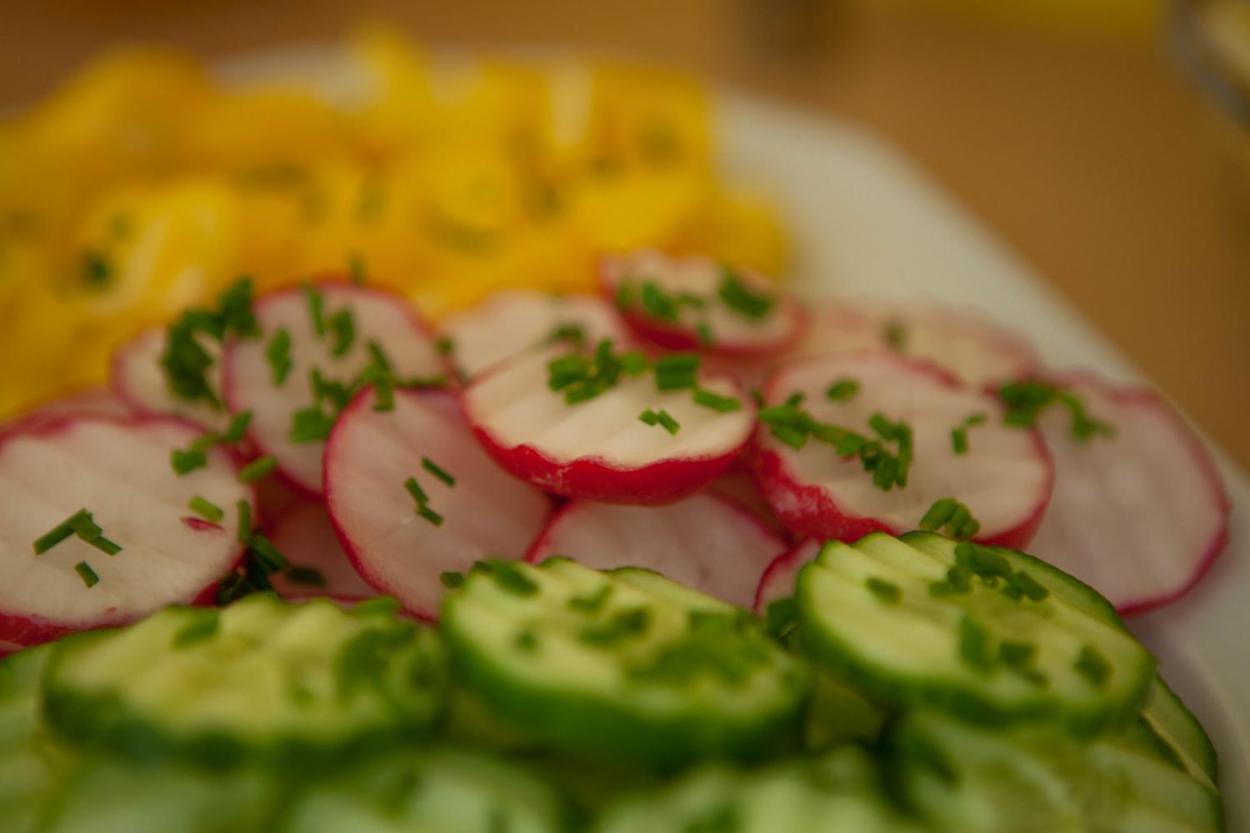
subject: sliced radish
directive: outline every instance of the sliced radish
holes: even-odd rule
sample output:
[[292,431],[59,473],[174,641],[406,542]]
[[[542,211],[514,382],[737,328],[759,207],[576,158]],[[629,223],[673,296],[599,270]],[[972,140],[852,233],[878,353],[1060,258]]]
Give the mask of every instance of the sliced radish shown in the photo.
[[785,538],[791,537],[790,531],[778,521],[747,467],[737,465],[708,485],[707,491],[729,499],[752,513],[756,519],[769,529]]
[[798,342],[805,328],[806,320],[801,307],[790,297],[779,292],[776,283],[754,272],[733,270],[707,257],[674,257],[656,251],[647,250],[604,258],[599,274],[604,291],[613,300],[629,325],[643,338],[665,349],[697,349],[741,359],[781,353]]
[[[314,404],[311,374],[315,368],[327,378],[348,386],[372,362],[368,343],[377,343],[400,379],[427,379],[443,375],[447,370],[419,316],[402,297],[349,284],[319,283],[315,289],[321,294],[325,321],[345,309],[350,310],[355,334],[342,356],[333,355],[335,337],[328,324],[324,335],[317,334],[305,289],[295,288],[275,292],[258,300],[253,309],[263,337],[235,342],[227,350],[223,361],[225,397],[233,412],[252,411],[249,437],[263,453],[274,456],[282,473],[296,485],[315,496],[321,493],[323,441],[292,442],[291,437],[293,414]],[[283,383],[277,385],[267,351],[281,330],[289,334],[291,367]]]
[[661,507],[637,507],[578,501],[565,505],[530,548],[526,558],[535,564],[552,555],[564,555],[596,569],[636,566],[654,570],[676,581],[733,604],[749,608],[765,567],[787,547],[785,541],[768,530],[748,510],[725,498],[704,492]]
[[[374,392],[366,390],[345,409],[326,446],[325,500],[339,540],[362,577],[379,591],[396,596],[411,612],[424,617],[435,617],[443,590],[439,577],[445,572],[465,571],[479,560],[492,557],[518,558],[545,524],[551,508],[549,499],[540,491],[504,472],[477,444],[454,397],[448,393],[396,391],[393,411],[374,411]],[[421,504],[405,486],[410,477],[427,497],[424,514],[417,514]],[[435,470],[451,475],[454,486],[442,480]]]
[[[236,464],[224,450],[209,451],[207,466],[178,477],[170,467],[171,450],[187,447],[201,435],[197,428],[173,419],[148,417],[126,419],[69,416],[64,419],[0,438],[0,640],[26,645],[51,639],[68,632],[126,622],[142,617],[170,603],[194,601],[233,567],[243,553],[236,534],[238,500],[255,504],[251,487],[238,482]],[[38,556],[32,552],[33,542],[83,508],[91,513],[105,536],[123,549],[111,556],[72,535]],[[202,497],[224,510],[224,517],[214,523],[196,516],[187,506],[194,497]],[[99,577],[91,588],[76,569],[83,562]]]
[[1198,582],[1227,544],[1230,503],[1222,478],[1203,444],[1165,398],[1146,388],[1117,386],[1083,374],[1060,380],[1082,399],[1090,415],[1114,427],[1114,436],[1077,440],[1072,433],[1069,415],[1060,409],[1049,409],[1038,421],[1055,461],[1056,481],[1053,499],[1029,550],[1098,589],[1124,614],[1141,612],[1178,599]]
[[111,391],[104,388],[90,388],[48,401],[16,417],[9,422],[0,425],[0,439],[11,433],[33,430],[54,423],[58,423],[70,416],[95,416],[121,418],[132,416],[134,412],[130,406]]
[[1028,375],[1038,368],[1040,361],[1032,344],[1025,338],[977,312],[935,305],[897,304],[878,302],[828,303],[817,306],[805,338],[792,353],[792,358],[803,358],[830,353],[879,348],[893,349],[905,355],[927,360],[946,368],[970,385],[978,386]]
[[[831,445],[811,438],[800,451],[788,446],[761,424],[754,462],[758,483],[780,520],[798,534],[813,538],[852,541],[875,530],[896,534],[916,528],[933,502],[948,497],[962,502],[979,522],[978,542],[1016,547],[1026,544],[1040,521],[1052,488],[1053,470],[1039,433],[1001,425],[1005,406],[990,394],[962,386],[934,366],[886,352],[836,353],[787,365],[774,376],[767,388],[767,403],[778,406],[795,393],[804,395],[802,407],[816,420],[875,437],[869,421],[875,413],[910,426],[913,436],[913,460],[906,485],[882,490],[856,456],[840,457]],[[967,430],[968,448],[964,454],[955,453],[951,433],[971,416],[984,414],[985,422]],[[858,384],[858,392],[843,401],[831,401],[826,392],[838,381]]]
[[289,560],[293,568],[273,575],[270,579],[278,593],[287,598],[297,599],[315,596],[325,596],[344,601],[354,601],[376,596],[376,591],[360,577],[338,541],[330,518],[323,504],[318,501],[305,499],[281,515],[269,527],[269,539]]
[[809,539],[775,558],[766,569],[755,592],[754,607],[757,613],[764,614],[773,601],[793,595],[798,575],[804,565],[815,558],[823,547],[823,542]]
[[[692,493],[725,472],[749,441],[755,410],[732,379],[702,375],[698,384],[710,393],[738,401],[738,410],[724,413],[695,403],[691,389],[657,391],[656,377],[649,371],[637,376],[622,375],[618,383],[589,400],[569,405],[563,394],[548,387],[548,364],[570,352],[560,345],[530,351],[501,364],[476,379],[465,391],[464,402],[474,430],[489,452],[510,472],[553,493],[590,500],[644,505],[668,503]],[[678,423],[676,433],[641,421],[647,411],[666,414]]]
[[587,344],[593,345],[603,339],[611,339],[620,344],[627,342],[631,335],[610,304],[598,296],[582,295],[559,296],[536,291],[516,290],[496,293],[477,307],[449,318],[443,324],[442,329],[450,339],[456,364],[467,377],[471,377],[502,360],[546,341],[581,334]]
[[[166,343],[166,331],[162,328],[150,328],[120,347],[113,355],[110,382],[112,389],[138,413],[153,415],[169,414],[179,416],[198,424],[209,430],[223,431],[232,417],[224,408],[215,408],[207,402],[200,400],[190,401],[179,398],[169,390],[161,362]],[[221,373],[217,342],[203,339],[202,346],[217,360],[207,373],[209,383],[215,391],[221,389]]]

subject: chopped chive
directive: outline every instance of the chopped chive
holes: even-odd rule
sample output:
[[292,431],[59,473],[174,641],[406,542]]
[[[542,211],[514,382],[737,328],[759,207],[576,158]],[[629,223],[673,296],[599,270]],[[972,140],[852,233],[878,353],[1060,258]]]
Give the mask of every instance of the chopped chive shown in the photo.
[[697,354],[689,353],[679,353],[662,357],[656,360],[653,365],[656,377],[656,388],[661,391],[685,389],[696,387],[700,358]]
[[113,556],[122,551],[122,547],[111,540],[101,535],[97,535],[90,538],[82,538],[85,542],[108,555]]
[[81,561],[73,567],[82,580],[86,587],[90,589],[99,583],[100,579],[98,575],[87,562]]
[[171,450],[171,466],[175,473],[181,476],[203,467],[207,466],[207,452],[200,448],[191,448],[185,450],[177,449]]
[[896,604],[900,601],[901,595],[901,588],[897,585],[891,582],[875,577],[869,577],[865,583],[868,590],[885,604]]
[[679,320],[679,312],[680,308],[677,302],[656,283],[649,281],[642,283],[640,295],[642,306],[646,313],[653,318],[666,322],[675,323]]
[[393,411],[395,406],[394,387],[388,380],[383,379],[378,381],[374,386],[375,401],[371,409],[376,412],[388,412]]
[[375,340],[370,339],[366,344],[366,348],[370,356],[371,361],[377,368],[388,373],[393,372],[393,367],[389,358],[380,344]]
[[649,626],[651,617],[650,610],[644,607],[638,607],[619,611],[605,622],[597,622],[581,629],[578,634],[579,640],[590,645],[612,645],[626,639],[644,634]]
[[1011,577],[1014,572],[1006,557],[988,547],[981,546],[967,542],[961,542],[954,549],[957,564],[967,569],[972,573],[984,580],[996,579],[1000,578],[1007,579]]
[[251,410],[247,410],[236,415],[229,424],[226,431],[221,436],[221,440],[226,443],[231,444],[236,444],[242,441],[244,437],[253,415]]
[[1029,428],[1034,427],[1042,411],[1055,404],[1063,406],[1070,414],[1070,430],[1073,437],[1079,441],[1085,441],[1096,436],[1111,437],[1115,435],[1115,428],[1108,423],[1090,416],[1082,399],[1069,390],[1038,380],[1026,380],[1007,384],[998,389],[998,397],[1008,406],[1003,418],[1003,424],[1014,427]]
[[451,571],[445,571],[440,574],[439,579],[443,587],[449,589],[456,589],[461,587],[465,584],[465,579],[462,573]]
[[693,393],[693,400],[696,404],[721,413],[733,412],[742,409],[742,403],[738,398],[727,396],[722,396],[703,388],[696,387]]
[[826,398],[832,401],[846,402],[852,399],[858,392],[860,388],[859,382],[848,377],[843,377],[833,382],[826,391]]
[[642,353],[638,351],[631,351],[620,355],[621,370],[626,374],[632,376],[636,376],[646,371],[650,365],[650,360]]
[[319,338],[325,336],[326,326],[324,315],[324,297],[320,290],[310,284],[303,285],[303,291],[314,332]]
[[251,462],[240,470],[238,476],[239,481],[245,483],[254,483],[268,475],[276,469],[277,463],[274,457],[266,455]]
[[1025,598],[1037,602],[1046,599],[1049,595],[1049,590],[1030,575],[1023,571],[1017,571],[1006,579],[1006,586],[1011,588]]
[[311,405],[292,414],[292,423],[288,438],[293,443],[304,443],[321,441],[326,439],[333,428],[335,423],[335,418],[324,413],[318,405]]
[[442,356],[446,356],[452,354],[455,349],[454,341],[451,337],[443,335],[435,339],[434,344],[437,353]]
[[699,344],[705,346],[709,346],[715,344],[715,338],[712,330],[710,326],[707,322],[703,321],[696,324],[696,333]]
[[1101,653],[1089,645],[1083,646],[1073,667],[1079,673],[1097,688],[1104,688],[1111,672],[1111,666]]
[[585,330],[581,325],[574,323],[561,323],[555,327],[544,342],[552,344],[564,341],[578,347],[584,346],[587,342]]
[[603,584],[595,591],[587,595],[570,597],[567,604],[570,609],[583,613],[596,613],[601,610],[613,591],[613,584]]
[[775,308],[776,298],[766,293],[754,291],[745,284],[734,270],[727,266],[721,266],[722,279],[717,293],[720,300],[729,308],[744,317],[755,320],[762,320]]
[[218,611],[210,608],[197,610],[193,619],[177,631],[172,640],[172,646],[176,649],[184,648],[210,638],[218,632],[220,624],[220,616]]
[[74,525],[75,520],[81,516],[89,516],[87,510],[81,509],[32,542],[34,554],[41,555],[75,534]]
[[416,514],[423,519],[435,526],[441,526],[445,520],[443,516],[426,505],[419,505],[416,509]]
[[285,328],[281,328],[273,335],[266,348],[266,357],[270,367],[272,383],[276,386],[282,386],[285,382],[293,365],[290,353],[291,347],[291,337],[289,331]]
[[531,596],[536,594],[539,589],[537,584],[527,576],[522,567],[517,564],[505,561],[483,561],[476,564],[475,569],[482,570],[492,577],[500,589],[511,594],[521,596]]
[[957,540],[966,540],[975,536],[980,529],[980,523],[972,515],[967,506],[953,498],[943,498],[934,502],[919,522],[919,527],[924,530],[935,531],[945,528],[949,535]]
[[236,537],[239,543],[246,545],[250,544],[252,537],[252,529],[251,506],[247,500],[240,500],[236,502],[237,514],[237,528]]
[[428,495],[420,486],[414,477],[409,477],[404,483],[405,488],[413,498],[418,505],[422,505],[428,503],[429,499]]
[[297,585],[323,588],[327,586],[327,580],[323,572],[314,567],[303,565],[291,565],[284,572],[285,577],[292,583]]
[[907,333],[904,324],[898,320],[893,319],[888,321],[883,325],[882,336],[884,343],[891,349],[897,351],[901,351],[905,350],[907,341]]
[[972,589],[973,573],[965,567],[955,566],[948,569],[944,579],[929,585],[930,594],[936,597],[942,597],[969,593]]
[[666,411],[662,409],[658,411],[647,409],[639,416],[639,420],[648,425],[653,426],[659,425],[671,435],[677,434],[680,429],[680,423],[675,419]]
[[968,436],[968,429],[986,422],[988,418],[985,413],[976,413],[967,417],[962,423],[951,430],[952,450],[957,455],[962,455],[967,453],[969,447]]
[[989,636],[986,629],[966,614],[960,619],[959,632],[959,655],[968,664],[978,671],[989,671],[993,664],[989,646]]
[[355,321],[353,313],[350,307],[344,307],[330,316],[326,322],[332,334],[331,355],[336,358],[344,356],[354,343],[356,336]]
[[421,464],[423,468],[450,487],[454,487],[456,482],[454,477],[427,457],[423,456]]
[[290,566],[288,560],[283,553],[262,534],[254,534],[251,538],[249,549],[250,553],[269,574],[285,569]]
[[1004,666],[1035,685],[1046,685],[1047,677],[1035,667],[1037,648],[1036,644],[1028,642],[1015,640],[1004,640],[999,647],[999,659]]

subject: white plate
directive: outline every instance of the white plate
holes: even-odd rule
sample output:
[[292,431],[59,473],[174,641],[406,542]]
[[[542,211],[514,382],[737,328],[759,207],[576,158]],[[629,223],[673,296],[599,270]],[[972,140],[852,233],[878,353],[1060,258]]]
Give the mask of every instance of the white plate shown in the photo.
[[[727,91],[721,97],[718,115],[723,162],[736,178],[756,183],[779,198],[795,237],[800,290],[813,295],[846,294],[912,298],[931,297],[948,304],[975,307],[1033,337],[1048,364],[1058,367],[1091,367],[1119,379],[1143,379],[1142,374],[1051,288],[1038,273],[951,197],[926,173],[878,136],[832,117],[813,115]],[[1216,454],[1234,505],[1230,546],[1200,585],[1181,602],[1129,622],[1131,628],[1160,658],[1163,675],[1200,717],[1218,748],[1230,833],[1250,833],[1250,524],[1250,478],[1218,450]],[[331,99],[351,98],[361,82],[333,50],[310,48],[259,53],[223,66],[223,77],[242,84],[277,78],[312,81]]]
[[[880,138],[843,122],[731,94],[723,97],[720,115],[724,160],[731,171],[771,190],[785,209],[796,241],[800,287],[813,294],[868,294],[911,298],[929,296],[951,304],[975,307],[1033,337],[1047,362],[1057,367],[1092,367],[1118,379],[1142,379],[1140,372],[1045,283],[1043,278],[912,162]],[[1218,449],[1216,454],[1234,505],[1230,546],[1197,588],[1179,603],[1129,621],[1130,628],[1158,655],[1164,676],[1201,718],[1218,748],[1231,832],[1250,831],[1250,528],[1250,479]]]

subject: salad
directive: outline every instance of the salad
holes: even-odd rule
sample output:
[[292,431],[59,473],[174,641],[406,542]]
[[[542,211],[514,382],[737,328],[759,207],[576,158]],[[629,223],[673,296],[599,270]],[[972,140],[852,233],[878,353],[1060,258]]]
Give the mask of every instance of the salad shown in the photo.
[[6,831],[572,833],[1219,831],[1225,827],[1215,750],[1205,732],[1120,617],[1173,601],[1196,583],[1227,541],[1228,499],[1207,453],[1164,399],[1150,391],[1045,367],[1025,340],[963,310],[792,298],[762,275],[709,258],[640,250],[604,258],[597,293],[559,295],[514,289],[431,325],[406,298],[370,284],[367,274],[324,276],[257,294],[247,278],[117,351],[110,386],[51,402],[6,425],[0,435],[0,642],[12,654],[0,662],[0,818]]

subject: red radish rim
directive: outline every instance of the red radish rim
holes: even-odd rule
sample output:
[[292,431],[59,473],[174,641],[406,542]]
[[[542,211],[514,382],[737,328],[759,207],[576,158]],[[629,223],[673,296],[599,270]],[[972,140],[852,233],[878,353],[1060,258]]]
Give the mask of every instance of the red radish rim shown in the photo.
[[[798,534],[807,538],[853,541],[874,532],[898,535],[910,530],[896,528],[875,518],[851,514],[842,510],[820,486],[802,484],[787,467],[780,453],[761,444],[767,427],[760,423],[754,432],[749,459],[759,487],[778,519]],[[1017,549],[1024,548],[1040,526],[1054,488],[1056,473],[1053,459],[1040,431],[1035,428],[1018,430],[1028,434],[1035,451],[1045,464],[1046,477],[1044,487],[1045,498],[1029,516],[1013,527],[989,535],[973,538],[979,544]],[[860,356],[887,356],[897,363],[927,375],[943,386],[957,390],[978,391],[964,383],[950,371],[930,361],[885,350],[865,350],[846,354]],[[781,377],[793,365],[821,361],[823,357],[817,356],[782,366],[774,371],[765,385],[765,402],[771,401]],[[796,505],[817,507],[809,511],[781,511],[767,495],[783,491],[800,499]],[[813,521],[813,517],[820,517],[820,525]]]
[[[662,460],[639,467],[616,466],[596,456],[578,457],[563,464],[526,442],[511,447],[498,441],[479,421],[467,402],[466,394],[472,387],[504,369],[504,361],[477,376],[458,396],[461,409],[474,435],[489,454],[506,471],[547,491],[574,499],[634,505],[663,505],[691,495],[726,471],[750,446],[753,434],[750,430],[741,443],[721,454]],[[701,378],[725,378],[740,390],[741,385],[728,374],[704,374]],[[750,409],[754,421],[755,404],[743,395],[744,408]],[[653,485],[658,482],[666,484],[667,489],[657,490]],[[610,481],[610,487],[603,487],[605,480]]]
[[762,605],[765,590],[776,573],[793,566],[793,562],[799,558],[803,549],[813,543],[818,543],[816,539],[804,538],[795,543],[788,549],[776,557],[765,569],[758,584],[753,600],[752,609],[758,614],[764,614],[764,609]]
[[[82,422],[111,423],[120,427],[142,427],[155,424],[171,424],[194,432],[198,435],[203,433],[202,427],[184,418],[172,415],[138,414],[128,417],[93,414],[79,414],[67,413],[41,424],[29,426],[24,429],[0,432],[0,451],[10,442],[21,436],[45,436],[62,432],[72,425]],[[21,634],[34,633],[38,641],[24,643],[22,647],[29,647],[73,633],[118,626],[132,620],[125,617],[104,620],[89,627],[66,626],[38,616],[18,616],[0,610],[0,639],[7,641],[18,639],[10,629],[18,625],[30,626]],[[246,557],[247,547],[239,543],[238,552],[219,577],[203,588],[187,603],[193,606],[212,606],[221,580],[240,565]],[[218,454],[228,460],[232,468],[237,472],[240,467],[239,459],[230,449],[217,446],[208,450],[208,454]],[[239,484],[246,489],[253,514],[254,523],[259,522],[257,492],[254,484]]]
[[[315,598],[326,598],[342,604],[353,604],[368,600],[372,597],[338,593],[310,592],[306,594],[298,593],[289,596],[280,593],[286,601],[297,602]],[[275,535],[279,524],[292,515],[307,508],[307,504],[295,503],[278,512],[264,527],[266,535]],[[321,501],[317,500],[329,521],[337,542],[342,548],[342,540],[337,524]],[[344,549],[346,555],[353,569],[364,578],[357,561]],[[367,584],[376,589],[376,585],[366,579]]]
[[1205,443],[1171,402],[1157,390],[1143,385],[1116,384],[1103,375],[1091,370],[1083,369],[1053,374],[1045,377],[1057,383],[1084,383],[1098,388],[1113,400],[1133,406],[1150,407],[1163,414],[1185,446],[1211,491],[1220,517],[1219,526],[1202,550],[1188,579],[1175,589],[1159,595],[1131,601],[1117,606],[1117,612],[1124,617],[1141,614],[1176,602],[1194,589],[1209,573],[1229,543],[1232,505],[1225,481]]
[[[87,410],[81,412],[67,411],[49,417],[40,415],[42,411],[63,401],[91,393],[107,394],[116,397],[124,407],[133,411],[133,406],[116,395],[108,385],[84,385],[70,388],[62,392],[42,397],[24,406],[21,411],[0,422],[0,443],[13,434],[29,432],[37,428],[58,423],[66,419],[91,417],[110,418],[108,414],[98,413]],[[130,418],[122,415],[112,415],[111,418],[122,419]],[[135,412],[129,417],[138,416]]]
[[601,294],[633,332],[642,340],[660,349],[684,351],[692,350],[729,359],[745,359],[782,354],[801,342],[810,324],[810,316],[791,295],[783,294],[778,296],[778,305],[783,307],[794,324],[784,337],[749,347],[735,342],[704,344],[688,328],[660,323],[636,311],[621,310],[615,303],[615,290],[610,275],[610,264],[621,259],[620,255],[605,254],[599,257],[595,267]]
[[[254,309],[262,304],[294,294],[303,292],[305,287],[348,289],[355,292],[367,293],[397,302],[402,311],[420,333],[428,338],[434,338],[437,331],[421,314],[414,304],[404,296],[390,291],[353,282],[337,273],[329,274],[275,289],[257,298],[253,305]],[[222,383],[222,397],[229,411],[236,414],[240,411],[234,384],[234,372],[235,350],[232,349],[234,342],[230,341],[224,347],[221,358]],[[321,501],[324,495],[298,481],[279,464],[274,473],[288,486],[304,497]],[[458,377],[447,356],[439,355],[439,361],[443,367],[450,387]],[[247,444],[265,454],[264,446],[257,441],[253,430],[250,426],[246,434]]]

